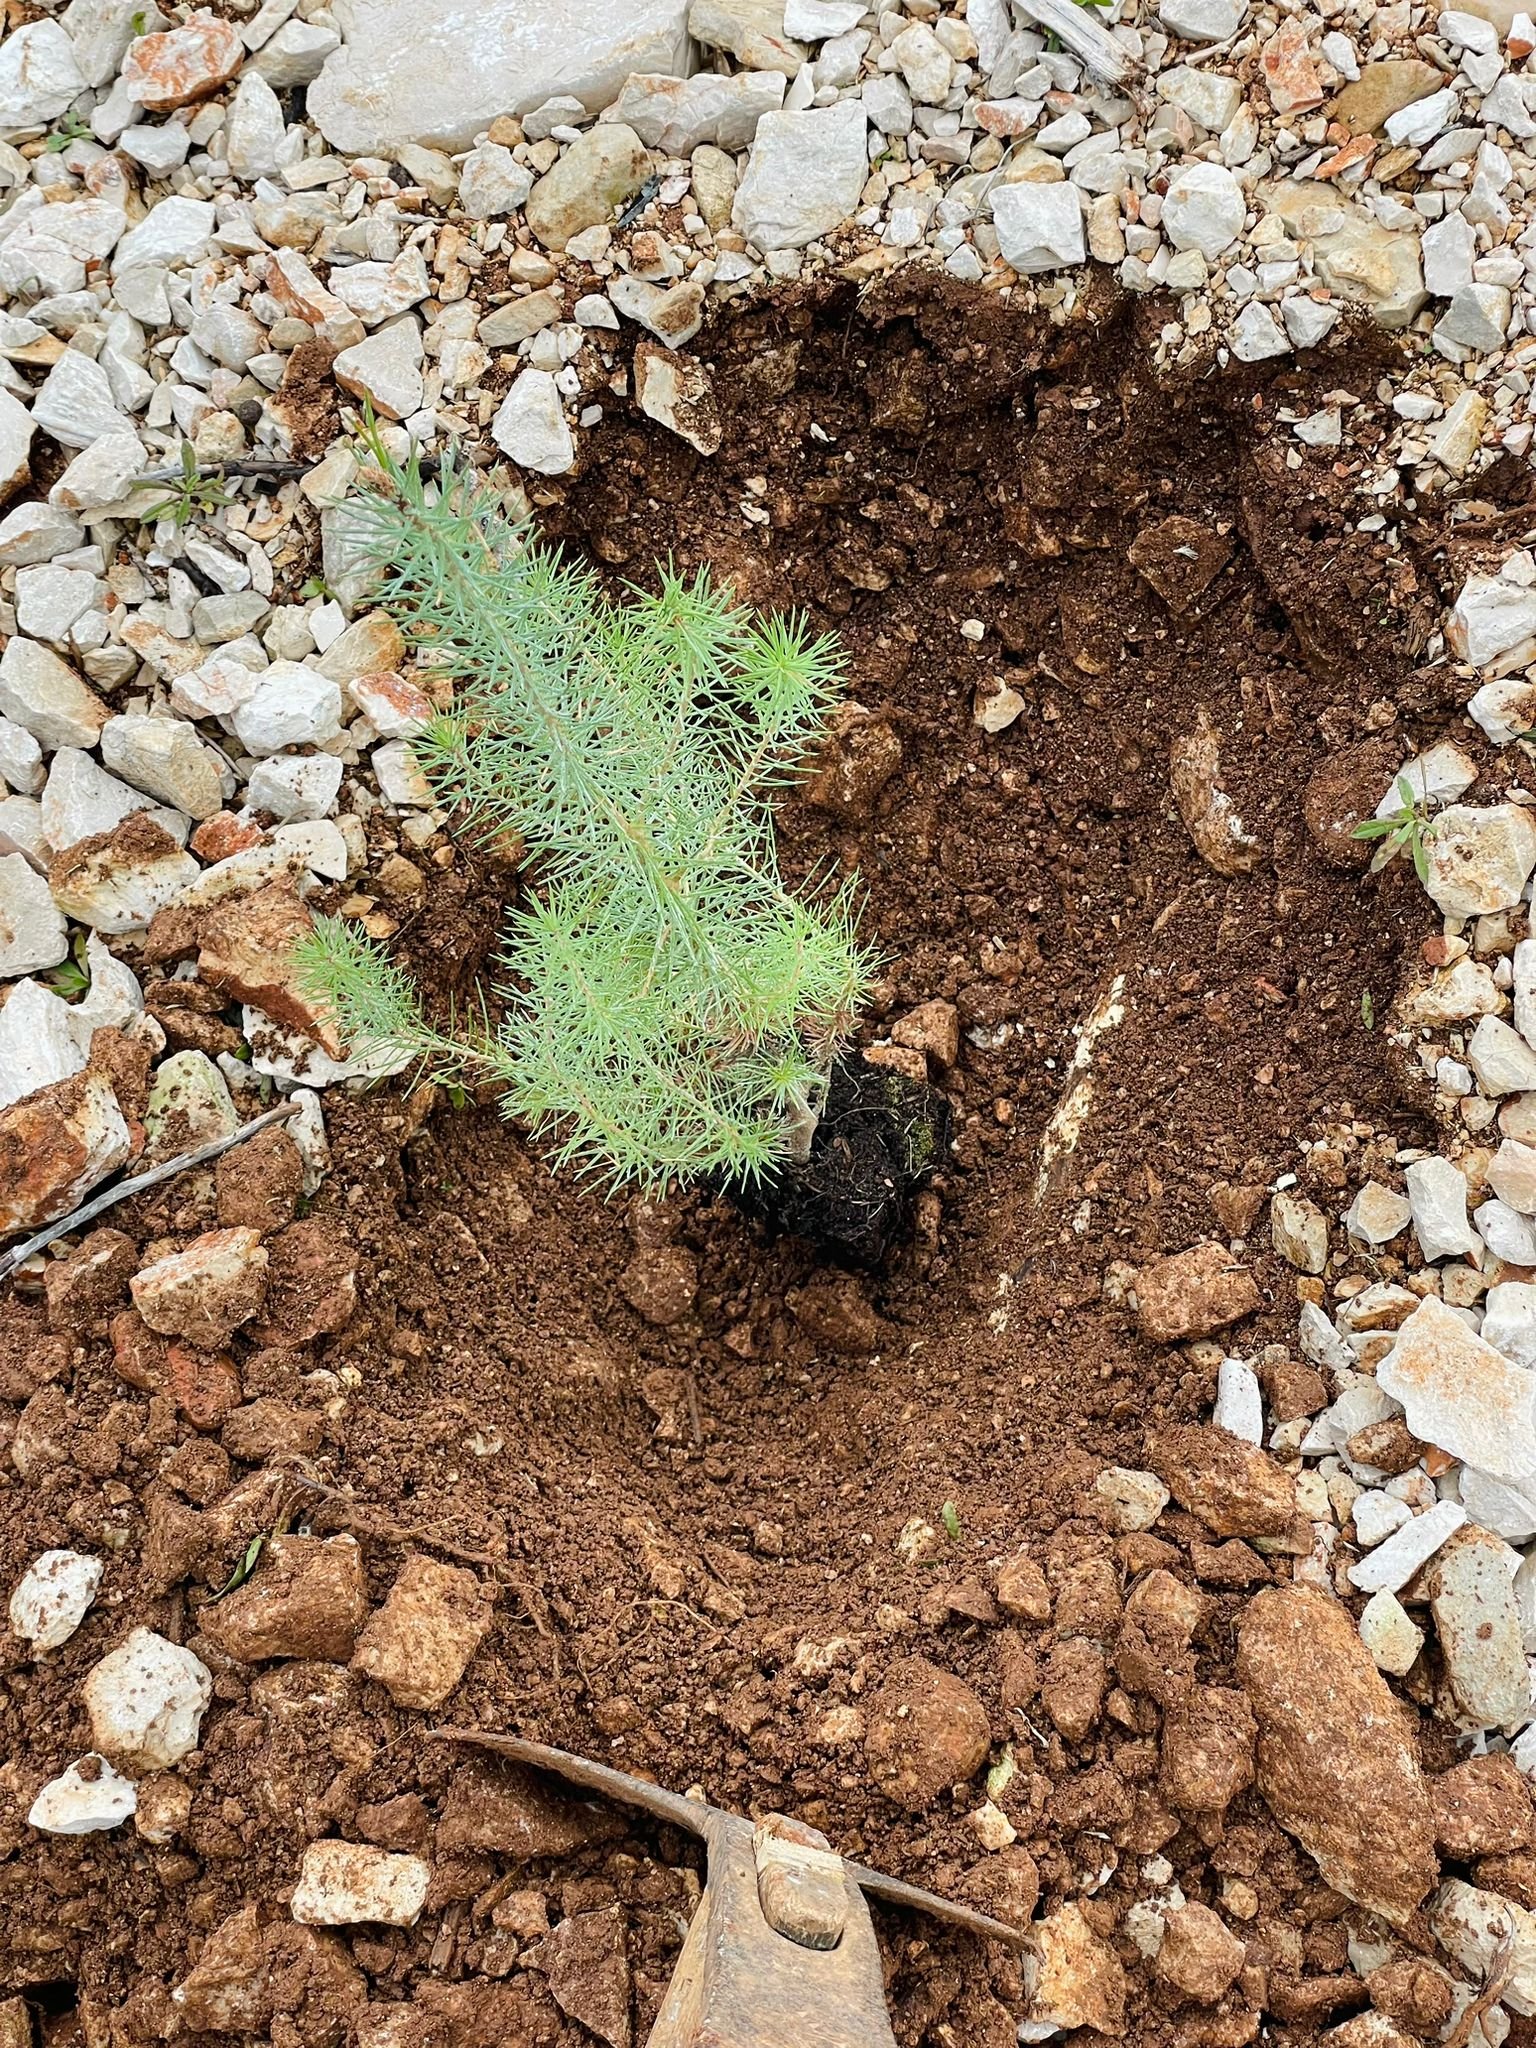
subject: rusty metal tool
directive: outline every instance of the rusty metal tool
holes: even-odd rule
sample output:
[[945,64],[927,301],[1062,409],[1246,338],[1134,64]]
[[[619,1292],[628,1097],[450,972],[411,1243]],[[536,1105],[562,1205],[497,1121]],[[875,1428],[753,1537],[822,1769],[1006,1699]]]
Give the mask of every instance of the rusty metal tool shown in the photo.
[[646,2048],[896,2048],[885,2005],[880,1958],[865,1894],[947,1921],[984,1937],[1020,1946],[1026,1938],[1017,1927],[840,1857],[817,1830],[776,1813],[759,1822],[678,1794],[612,1767],[517,1737],[443,1728],[435,1737],[485,1749],[668,1821],[705,1841],[707,1881]]

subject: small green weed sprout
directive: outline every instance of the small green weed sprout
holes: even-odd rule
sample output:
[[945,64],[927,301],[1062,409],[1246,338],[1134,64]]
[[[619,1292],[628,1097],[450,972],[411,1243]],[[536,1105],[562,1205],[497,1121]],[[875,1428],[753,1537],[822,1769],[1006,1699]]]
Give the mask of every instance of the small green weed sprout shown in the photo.
[[1395,784],[1400,806],[1385,816],[1368,819],[1355,827],[1352,836],[1361,840],[1379,842],[1370,864],[1370,873],[1377,873],[1395,859],[1408,854],[1421,885],[1428,885],[1428,839],[1433,827],[1427,798],[1416,793],[1408,777],[1400,774]]
[[384,486],[365,500],[361,538],[382,576],[381,596],[414,642],[456,682],[454,710],[437,718],[414,748],[439,800],[489,838],[514,829],[525,843],[538,886],[511,919],[503,955],[505,1014],[493,1029],[485,1012],[441,1030],[427,1021],[410,978],[380,947],[337,918],[321,918],[300,960],[309,991],[330,1003],[351,1046],[413,1057],[450,1088],[493,1083],[506,1110],[551,1146],[555,1160],[614,1186],[652,1190],[712,1173],[739,1184],[762,1176],[805,1144],[836,1053],[867,995],[872,963],[855,938],[851,887],[797,899],[779,877],[771,804],[823,731],[841,673],[835,644],[789,616],[754,620],[700,575],[662,574],[658,590],[610,602],[592,576],[508,521],[491,495],[445,461],[437,485],[391,459],[374,432],[367,453]]
[[183,439],[180,451],[180,474],[168,487],[168,496],[138,515],[147,525],[168,517],[179,530],[232,502],[231,497],[217,478],[202,476],[193,442]]

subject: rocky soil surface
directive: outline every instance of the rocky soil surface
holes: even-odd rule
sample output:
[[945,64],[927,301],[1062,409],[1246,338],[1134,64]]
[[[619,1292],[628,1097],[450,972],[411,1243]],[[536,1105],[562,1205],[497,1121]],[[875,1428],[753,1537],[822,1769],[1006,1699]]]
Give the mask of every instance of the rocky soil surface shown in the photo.
[[[446,2048],[644,2038],[702,1883],[694,1846],[432,1737],[436,1725],[521,1729],[753,1811],[788,1810],[861,1857],[1027,1928],[1022,1954],[878,1914],[902,2048],[1063,2038],[1501,2048],[1536,2020],[1536,795],[1536,510],[1529,479],[1536,259],[1536,25],[1510,4],[1011,1],[705,0],[457,6],[434,33],[398,0],[180,7],[10,0],[0,55],[0,1223],[12,1249],[121,1177],[291,1109],[245,1144],[61,1237],[0,1286],[0,2042],[74,2048],[246,2035],[289,2048]],[[369,415],[394,453],[458,459],[615,580],[706,561],[755,605],[804,605],[843,637],[854,700],[782,827],[787,867],[858,869],[888,968],[861,1053],[945,1088],[957,1136],[901,1258],[857,1281],[705,1196],[620,1209],[558,1184],[509,1132],[357,1057],[295,981],[290,953],[319,905],[390,941],[442,1003],[468,995],[520,880],[436,809],[409,746],[445,687],[374,603],[356,541]]]

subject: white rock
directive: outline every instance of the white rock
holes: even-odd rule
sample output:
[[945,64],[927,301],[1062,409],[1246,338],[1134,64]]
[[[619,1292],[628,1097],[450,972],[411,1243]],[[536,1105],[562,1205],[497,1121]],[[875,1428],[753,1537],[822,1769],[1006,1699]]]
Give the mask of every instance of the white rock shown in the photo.
[[1248,12],[1247,0],[1159,0],[1158,18],[1169,34],[1185,40],[1199,43],[1224,42],[1236,34]]
[[1423,1646],[1424,1634],[1412,1620],[1391,1591],[1383,1590],[1373,1595],[1362,1611],[1359,1624],[1361,1638],[1379,1668],[1395,1676],[1404,1676],[1416,1660]]
[[423,62],[423,17],[417,0],[351,0],[343,17],[347,44],[326,62],[307,97],[308,113],[331,145],[345,156],[388,154],[399,144],[433,144],[464,150],[499,114],[525,114],[556,94],[574,94],[593,113],[609,103],[631,72],[686,73],[690,68],[686,0],[541,0],[537,6],[500,0],[469,0],[432,20],[431,63]]
[[422,370],[424,350],[420,323],[414,314],[406,314],[379,328],[335,358],[332,372],[342,388],[371,402],[376,412],[391,420],[404,419],[421,408],[424,388]]
[[786,0],[783,17],[783,33],[794,40],[808,42],[823,40],[841,35],[857,26],[866,10],[859,0]]
[[41,788],[44,777],[41,748],[34,736],[8,718],[0,715],[0,780],[19,794],[33,795]]
[[1379,801],[1374,814],[1378,818],[1390,816],[1402,810],[1403,796],[1397,785],[1405,781],[1416,800],[1436,807],[1453,802],[1466,792],[1478,778],[1476,765],[1463,749],[1450,742],[1440,742],[1405,762],[1393,777],[1390,786]]
[[97,1750],[127,1771],[142,1774],[171,1767],[197,1746],[202,1717],[212,1695],[212,1677],[206,1666],[192,1652],[141,1626],[132,1630],[122,1645],[99,1661],[84,1681],[83,1696]]
[[584,328],[617,331],[620,324],[618,315],[608,297],[602,293],[588,293],[578,298],[573,309],[573,316],[577,323]]
[[58,1648],[75,1633],[95,1599],[103,1572],[101,1559],[66,1549],[47,1550],[36,1558],[13,1591],[9,1604],[9,1618],[13,1633],[39,1654]]
[[70,1007],[53,991],[27,977],[14,985],[0,1010],[0,1109],[39,1090],[78,1073],[86,1067],[89,1047],[78,1032]]
[[470,151],[463,161],[460,174],[459,203],[461,209],[473,219],[499,218],[519,210],[526,203],[533,184],[533,174],[504,146],[487,142]]
[[1467,1528],[1446,1546],[1429,1576],[1430,1603],[1452,1694],[1465,1723],[1476,1728],[1497,1728],[1510,1735],[1532,1719],[1532,1685],[1524,1654],[1510,1564],[1518,1565],[1518,1557],[1498,1538],[1482,1528]]
[[1463,1464],[1458,1475],[1460,1498],[1472,1522],[1512,1544],[1525,1543],[1536,1536],[1536,1493],[1521,1486],[1502,1482]]
[[142,715],[121,715],[109,719],[101,731],[101,749],[104,762],[127,782],[196,819],[208,818],[223,806],[226,772],[218,756],[202,743],[193,725],[183,719]]
[[1536,691],[1526,674],[1517,673],[1502,677],[1495,677],[1479,687],[1467,704],[1467,712],[1495,745],[1505,746],[1536,726]]
[[1426,226],[1422,238],[1422,254],[1425,286],[1433,296],[1450,298],[1473,279],[1473,263],[1477,252],[1475,228],[1460,212],[1453,212]]
[[1530,1371],[1536,1371],[1536,1284],[1507,1281],[1492,1286],[1485,1295],[1483,1321],[1480,1333],[1486,1341],[1516,1364]]
[[230,173],[246,182],[276,175],[286,128],[282,107],[270,83],[255,69],[245,70],[227,112],[225,136]]
[[886,137],[905,137],[913,131],[914,115],[911,97],[903,81],[893,74],[875,76],[864,80],[861,89],[861,101],[870,124]]
[[1234,322],[1231,332],[1231,351],[1239,361],[1252,362],[1289,353],[1292,343],[1275,320],[1270,308],[1252,300]]
[[770,112],[760,119],[748,163],[733,200],[732,223],[750,242],[766,253],[803,246],[834,228],[855,212],[868,171],[866,115],[860,102],[850,101],[822,109]]
[[1364,1548],[1374,1548],[1411,1519],[1411,1511],[1406,1503],[1379,1489],[1367,1489],[1356,1497],[1351,1511],[1358,1542]]
[[1170,182],[1164,201],[1162,223],[1166,233],[1177,249],[1197,249],[1210,259],[1222,254],[1241,234],[1248,210],[1243,189],[1233,173],[1220,164],[1197,161],[1181,167]]
[[292,746],[321,744],[340,733],[343,702],[340,687],[315,669],[290,661],[275,661],[260,675],[255,692],[234,710],[230,718],[239,740],[258,759]]
[[51,895],[47,882],[20,853],[0,855],[0,980],[54,968],[67,957],[69,948],[68,928]]
[[887,46],[890,55],[897,63],[915,102],[928,105],[940,105],[947,96],[954,70],[953,59],[926,22],[914,21],[900,31]]
[[1453,1162],[1436,1156],[1416,1161],[1406,1169],[1405,1179],[1412,1223],[1425,1261],[1471,1254],[1480,1251],[1480,1242],[1467,1217],[1468,1190],[1465,1176]]
[[1488,1251],[1505,1264],[1536,1268],[1536,1222],[1498,1199],[1482,1203],[1474,1214],[1473,1222]]
[[1410,1519],[1369,1554],[1347,1569],[1347,1577],[1358,1590],[1371,1593],[1384,1590],[1396,1593],[1434,1555],[1467,1520],[1466,1512],[1457,1502],[1441,1501],[1421,1515]]
[[1484,1095],[1496,1097],[1536,1088],[1536,1052],[1512,1026],[1496,1016],[1483,1015],[1467,1041],[1465,1057]]
[[575,464],[575,447],[554,375],[542,370],[530,369],[522,371],[509,389],[491,424],[491,433],[496,445],[520,467],[545,475],[566,474]]
[[1408,1225],[1412,1214],[1411,1205],[1406,1198],[1379,1182],[1369,1181],[1363,1184],[1343,1220],[1349,1234],[1363,1242],[1377,1246],[1388,1243]]
[[118,503],[127,496],[136,478],[148,467],[143,445],[134,433],[114,429],[78,453],[49,491],[49,503],[61,510],[74,513],[95,511]]
[[172,679],[170,689],[171,708],[179,715],[193,719],[208,717],[226,718],[252,698],[260,686],[265,669],[249,665],[236,654],[226,649],[212,655],[196,668]]
[[0,502],[28,479],[31,442],[34,430],[32,415],[11,392],[0,390]]
[[1084,262],[1086,254],[1083,210],[1076,186],[1066,182],[999,185],[991,193],[993,217],[1002,259],[1021,275],[1056,270]]
[[15,27],[0,45],[0,134],[43,128],[63,114],[86,87],[69,35],[54,21],[43,19]]
[[1386,135],[1395,146],[1422,146],[1432,141],[1456,116],[1458,102],[1454,88],[1447,86],[1390,114],[1384,124]]
[[[1160,96],[1189,115],[1191,120],[1208,132],[1219,134],[1230,125],[1243,101],[1242,88],[1238,81],[1218,72],[1205,71],[1191,66],[1177,65],[1161,73],[1157,80],[1157,90]],[[1211,4],[1226,7],[1232,0],[1211,0]]]
[[252,772],[245,795],[249,808],[272,814],[279,822],[322,819],[334,811],[344,768],[339,758],[323,753],[304,756],[274,755],[260,762]]
[[1402,1404],[1412,1435],[1504,1481],[1536,1478],[1536,1376],[1511,1363],[1441,1302],[1431,1296],[1403,1324],[1390,1354],[1377,1365],[1376,1386]]
[[0,567],[26,566],[68,552],[84,543],[86,533],[79,522],[41,500],[28,500],[12,509],[0,522]]
[[291,1904],[293,1918],[303,1924],[329,1926],[369,1923],[406,1927],[414,1925],[423,1909],[432,1867],[419,1856],[391,1852],[365,1844],[339,1840],[321,1840],[306,1846]]
[[60,853],[85,838],[108,832],[135,811],[153,808],[155,799],[104,771],[92,756],[76,748],[60,748],[52,757],[41,803],[42,826],[50,846]]
[[185,161],[190,149],[190,130],[174,119],[159,123],[135,123],[123,131],[118,144],[121,151],[146,168],[152,179],[164,179]]
[[632,75],[615,103],[602,117],[627,124],[649,148],[657,148],[670,157],[690,156],[695,148],[706,143],[734,152],[751,146],[761,117],[782,107],[788,82],[782,72],[758,70],[727,76],[703,71],[688,79],[651,75]]
[[1446,633],[1454,651],[1473,666],[1487,668],[1497,663],[1501,669],[1525,666],[1536,654],[1536,588],[1499,576],[1473,575],[1465,582],[1447,619]]
[[1511,908],[1519,902],[1536,861],[1536,825],[1523,807],[1508,803],[1484,808],[1454,804],[1439,814],[1426,838],[1428,894],[1446,916],[1464,918]]
[[72,1007],[72,1017],[81,1042],[88,1045],[91,1033],[104,1026],[129,1027],[143,1010],[142,990],[134,973],[111,953],[99,936],[93,932],[87,936],[85,952],[91,985]]
[[60,1776],[43,1785],[27,1815],[29,1825],[49,1834],[80,1835],[115,1828],[133,1816],[138,1803],[135,1785],[119,1775],[101,1756],[91,1753],[69,1766]]
[[1156,1475],[1147,1470],[1110,1466],[1100,1473],[1095,1482],[1094,1491],[1106,1505],[1111,1526],[1119,1533],[1133,1533],[1151,1529],[1168,1504],[1169,1492]]
[[363,262],[334,269],[328,284],[332,292],[370,327],[398,316],[431,294],[432,284],[421,248],[412,245],[391,262]]
[[1512,301],[1509,289],[1504,286],[1475,282],[1459,287],[1433,331],[1436,340],[1450,343],[1459,348],[1492,353],[1503,348],[1510,321]]
[[430,784],[417,762],[409,740],[395,740],[375,749],[371,757],[372,767],[381,792],[387,802],[403,808],[429,808],[432,801]]
[[612,279],[608,294],[618,312],[642,325],[669,345],[680,346],[692,339],[702,325],[705,308],[705,295],[702,287],[689,280],[667,288],[630,276],[621,275]]
[[114,273],[149,266],[181,267],[201,260],[209,251],[217,220],[214,203],[176,195],[161,200],[118,242],[112,258]]
[[88,570],[73,569],[61,563],[46,563],[15,571],[15,602],[17,627],[22,633],[41,641],[63,643],[84,614],[99,606],[106,593],[101,580]]
[[1317,347],[1338,321],[1341,313],[1337,305],[1315,301],[1301,293],[1285,298],[1281,308],[1281,316],[1287,335],[1296,349],[1308,349]]
[[1216,1426],[1254,1445],[1261,1445],[1263,1437],[1263,1405],[1258,1379],[1251,1365],[1246,1360],[1226,1356],[1219,1365],[1217,1391],[1212,1420]]
[[67,448],[80,450],[108,433],[132,432],[131,423],[119,408],[102,365],[77,350],[67,349],[47,374],[33,402],[32,421]]
[[255,67],[277,91],[310,85],[319,75],[327,59],[341,47],[341,38],[334,27],[291,18],[279,27],[259,50],[255,59]]

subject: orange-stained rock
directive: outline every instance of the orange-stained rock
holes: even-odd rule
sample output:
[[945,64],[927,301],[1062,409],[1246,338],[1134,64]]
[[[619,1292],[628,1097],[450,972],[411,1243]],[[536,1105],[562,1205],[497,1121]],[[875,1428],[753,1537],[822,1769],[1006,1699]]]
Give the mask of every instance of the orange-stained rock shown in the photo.
[[200,913],[198,925],[198,967],[201,980],[222,994],[254,1006],[277,1023],[309,1034],[327,1053],[339,1058],[343,1048],[334,1017],[322,1005],[301,992],[294,957],[295,947],[314,930],[312,916],[288,882],[272,882],[246,895],[223,899]]
[[121,69],[122,81],[132,97],[151,112],[167,112],[208,97],[236,73],[247,54],[237,30],[228,22],[209,14],[197,13],[184,26],[138,37],[130,44]]
[[490,1624],[493,1595],[471,1571],[417,1555],[406,1560],[384,1603],[363,1629],[351,1666],[383,1685],[398,1706],[421,1709],[438,1708],[455,1689]]
[[132,1152],[132,1136],[107,1077],[89,1070],[38,1090],[0,1112],[0,1232],[30,1230],[71,1212],[101,1180],[126,1163]]
[[1136,1281],[1139,1321],[1143,1334],[1157,1342],[1172,1343],[1205,1336],[1255,1311],[1261,1302],[1252,1274],[1219,1243],[1205,1243],[1178,1254],[1154,1260],[1140,1269]]
[[277,1658],[308,1658],[343,1664],[352,1656],[358,1632],[369,1614],[361,1551],[354,1537],[342,1535],[325,1539],[280,1535],[266,1543],[249,1581],[200,1611],[198,1619],[202,1633],[225,1654],[247,1664]]
[[146,1266],[130,1283],[135,1306],[151,1329],[214,1352],[227,1343],[233,1331],[260,1311],[267,1287],[267,1254],[255,1231],[234,1227],[203,1233],[184,1249]]

